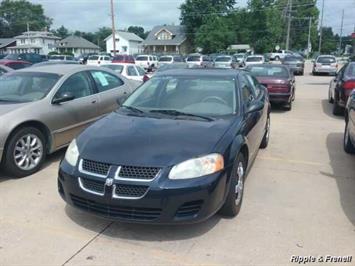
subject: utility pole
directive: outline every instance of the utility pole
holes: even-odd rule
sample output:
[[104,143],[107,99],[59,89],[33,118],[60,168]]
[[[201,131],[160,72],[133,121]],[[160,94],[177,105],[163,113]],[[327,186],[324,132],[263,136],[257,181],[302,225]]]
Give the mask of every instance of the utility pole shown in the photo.
[[286,46],[286,50],[289,50],[290,36],[291,23],[292,17],[292,1],[294,0],[288,0],[288,24],[287,31]]
[[323,23],[324,7],[324,0],[322,2],[322,12],[321,19],[320,30],[319,43],[319,47],[318,52],[321,53],[322,39]]
[[111,0],[111,12],[112,26],[112,30],[113,46],[113,53],[115,57],[116,54],[116,37],[115,24],[114,11],[114,7],[113,0]]
[[340,32],[339,48],[339,50],[340,54],[341,53],[342,47],[342,39],[343,29],[344,13],[344,8],[342,11],[341,29]]
[[308,58],[311,51],[311,31],[312,21],[312,17],[309,17],[309,25],[308,40],[308,45],[307,50],[308,48],[307,57]]

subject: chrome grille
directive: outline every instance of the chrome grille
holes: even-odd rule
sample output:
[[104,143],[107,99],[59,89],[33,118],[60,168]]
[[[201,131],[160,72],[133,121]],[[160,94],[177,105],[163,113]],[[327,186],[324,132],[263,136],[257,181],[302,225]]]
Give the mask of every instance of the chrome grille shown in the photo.
[[148,186],[132,185],[130,185],[118,184],[114,186],[114,197],[117,198],[140,198],[144,196],[147,191],[149,187]]
[[154,167],[146,167],[128,166],[121,166],[118,173],[118,177],[128,179],[133,179],[150,180],[155,178],[158,174],[161,169],[162,168]]
[[107,176],[110,168],[110,164],[93,161],[91,160],[83,159],[82,162],[82,170],[84,170],[86,172],[94,174],[94,175]]
[[79,184],[80,186],[84,191],[98,195],[104,195],[105,191],[105,182],[101,181],[94,180],[80,177],[78,180],[79,180]]

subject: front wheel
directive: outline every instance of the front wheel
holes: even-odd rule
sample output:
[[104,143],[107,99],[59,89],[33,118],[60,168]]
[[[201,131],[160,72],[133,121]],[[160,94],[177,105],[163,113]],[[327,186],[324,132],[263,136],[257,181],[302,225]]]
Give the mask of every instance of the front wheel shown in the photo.
[[267,121],[265,128],[266,128],[265,133],[262,140],[260,147],[261,149],[265,149],[268,145],[269,140],[270,136],[270,116],[268,116]]
[[35,128],[30,127],[26,128],[21,128],[16,131],[11,137],[7,145],[3,162],[4,166],[6,172],[12,176],[17,177],[24,177],[32,174],[38,171],[41,167],[45,159],[46,155],[46,149],[45,138],[41,131]]
[[240,211],[242,203],[244,188],[244,184],[246,168],[245,158],[244,158],[243,154],[239,154],[235,162],[232,170],[230,184],[226,200],[219,212],[222,215],[229,217],[233,217],[237,216]]
[[343,144],[345,152],[351,154],[355,154],[355,148],[352,142],[351,141],[349,129],[349,122],[347,122],[345,127],[344,136],[344,140]]

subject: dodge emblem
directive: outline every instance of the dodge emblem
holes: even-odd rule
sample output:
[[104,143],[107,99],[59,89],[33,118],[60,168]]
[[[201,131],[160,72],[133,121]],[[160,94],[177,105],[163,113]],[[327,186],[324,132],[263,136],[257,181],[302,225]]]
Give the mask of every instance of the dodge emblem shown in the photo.
[[107,178],[105,184],[105,185],[109,187],[113,185],[113,181],[115,181],[111,178]]

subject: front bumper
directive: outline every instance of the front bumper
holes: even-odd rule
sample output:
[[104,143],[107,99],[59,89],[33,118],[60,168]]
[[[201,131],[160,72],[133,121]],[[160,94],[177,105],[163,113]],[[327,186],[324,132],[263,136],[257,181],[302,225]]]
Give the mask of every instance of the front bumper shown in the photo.
[[[164,173],[148,183],[131,181],[114,180],[110,186],[105,186],[103,195],[96,195],[90,192],[85,191],[79,183],[79,177],[105,183],[107,178],[100,178],[84,174],[76,169],[71,168],[64,160],[59,170],[58,185],[58,189],[59,193],[68,204],[93,214],[113,220],[135,223],[150,223],[166,224],[189,223],[196,223],[206,220],[217,212],[225,201],[226,190],[229,179],[227,177],[226,170],[222,172],[199,178],[188,180],[170,180],[166,178],[166,173]],[[142,197],[134,199],[120,198],[114,198],[114,187],[122,184],[126,184],[140,187],[143,183],[148,187],[147,191]],[[108,178],[113,178],[114,175],[109,174]]]

